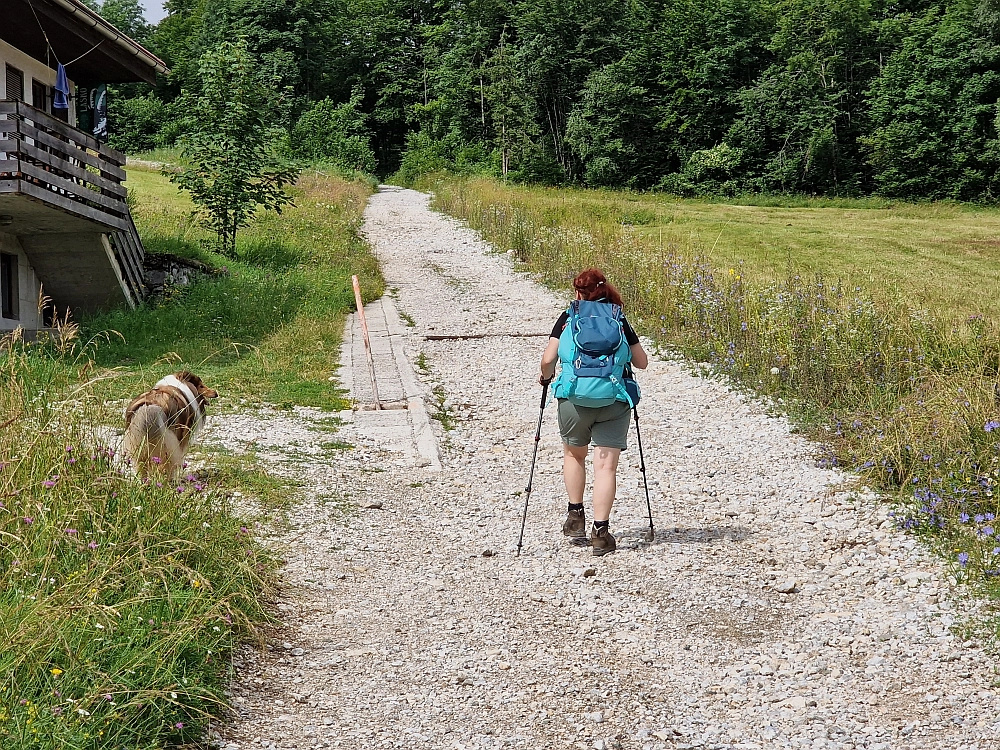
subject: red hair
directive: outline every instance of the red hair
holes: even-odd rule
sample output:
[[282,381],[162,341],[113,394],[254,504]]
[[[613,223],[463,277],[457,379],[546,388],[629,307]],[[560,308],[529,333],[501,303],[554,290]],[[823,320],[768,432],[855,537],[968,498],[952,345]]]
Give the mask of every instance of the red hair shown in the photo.
[[608,282],[604,274],[598,268],[590,268],[582,271],[574,278],[573,285],[575,290],[579,292],[584,300],[595,301],[603,299],[613,304],[623,307],[623,302],[620,294],[616,288]]

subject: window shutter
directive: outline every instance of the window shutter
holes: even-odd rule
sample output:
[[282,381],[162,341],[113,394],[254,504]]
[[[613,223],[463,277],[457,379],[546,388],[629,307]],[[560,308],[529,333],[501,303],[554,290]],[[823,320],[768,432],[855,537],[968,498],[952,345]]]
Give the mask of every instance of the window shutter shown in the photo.
[[6,80],[5,99],[12,100],[24,101],[24,75],[20,70],[6,63]]

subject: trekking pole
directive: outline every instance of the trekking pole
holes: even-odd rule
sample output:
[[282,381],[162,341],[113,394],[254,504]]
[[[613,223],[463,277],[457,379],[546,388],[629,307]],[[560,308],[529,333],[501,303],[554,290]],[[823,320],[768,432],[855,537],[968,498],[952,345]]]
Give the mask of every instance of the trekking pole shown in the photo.
[[649,522],[649,528],[644,534],[644,541],[649,542],[653,541],[655,535],[646,472],[641,438],[641,434],[639,428],[639,419],[637,407],[633,407],[633,411],[640,457],[640,471],[642,475],[645,492]]
[[516,556],[519,556],[522,546],[523,535],[525,527],[529,499],[532,488],[533,476],[537,454],[543,415],[545,406],[548,386],[551,381],[551,377],[547,382],[543,383],[539,417],[534,442],[534,447],[528,483],[525,489],[525,502],[517,548]]

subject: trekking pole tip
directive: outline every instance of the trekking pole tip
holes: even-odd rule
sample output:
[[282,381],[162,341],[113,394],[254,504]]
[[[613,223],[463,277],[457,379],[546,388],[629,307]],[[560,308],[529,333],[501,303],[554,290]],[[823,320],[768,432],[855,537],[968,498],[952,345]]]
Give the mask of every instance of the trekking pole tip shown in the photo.
[[654,540],[655,535],[654,533],[654,529],[651,527],[644,532],[643,538],[645,542],[650,543]]

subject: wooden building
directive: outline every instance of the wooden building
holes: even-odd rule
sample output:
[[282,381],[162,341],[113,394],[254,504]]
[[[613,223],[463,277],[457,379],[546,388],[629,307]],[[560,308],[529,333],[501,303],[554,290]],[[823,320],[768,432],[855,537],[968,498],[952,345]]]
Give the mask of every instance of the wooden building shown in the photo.
[[[164,63],[77,0],[0,0],[0,333],[20,327],[30,333],[46,327],[48,315],[102,309],[121,304],[136,305],[143,295],[143,250],[126,202],[124,156],[95,136],[103,124],[100,101],[92,122],[79,123],[77,113],[110,83],[155,81],[155,74],[168,72]],[[52,301],[47,311],[39,311],[40,290]],[[64,65],[66,79],[61,87],[57,75],[58,64]],[[69,96],[61,97],[57,87]]]

